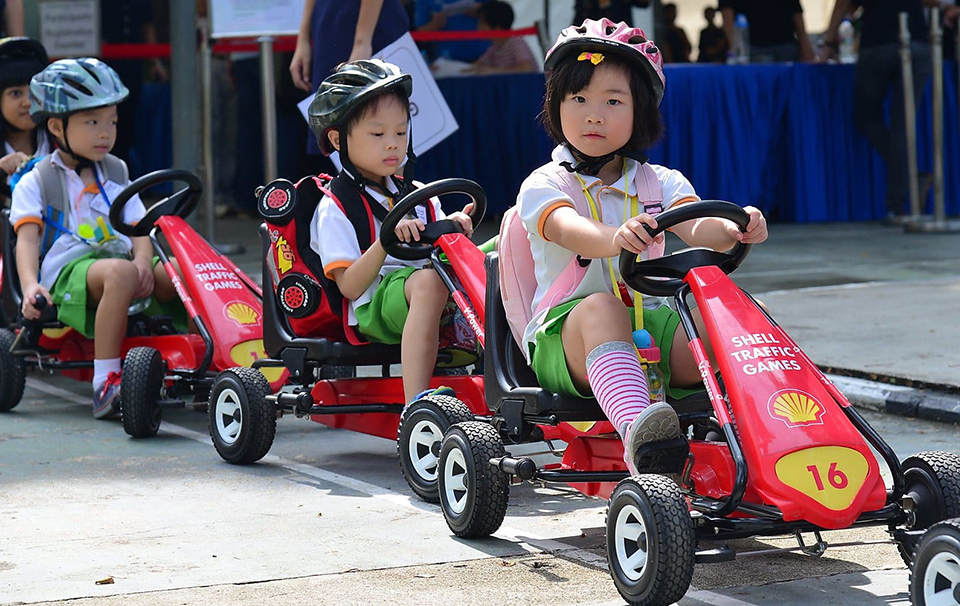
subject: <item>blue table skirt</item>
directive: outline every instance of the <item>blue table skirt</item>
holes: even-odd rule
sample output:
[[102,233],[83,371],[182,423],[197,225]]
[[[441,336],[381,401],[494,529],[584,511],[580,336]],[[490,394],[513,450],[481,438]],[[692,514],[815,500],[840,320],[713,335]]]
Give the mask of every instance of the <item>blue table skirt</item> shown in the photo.
[[[854,65],[781,65],[741,66],[667,66],[667,90],[661,107],[665,128],[664,139],[649,153],[652,161],[684,172],[703,199],[722,199],[759,207],[772,219],[789,222],[852,221],[877,219],[884,215],[885,168],[882,161],[852,124]],[[521,182],[534,169],[548,161],[553,146],[538,120],[544,91],[543,75],[529,74],[443,79],[438,84],[461,127],[456,133],[421,156],[416,167],[417,178],[426,181],[455,176],[477,180],[487,192],[490,213],[497,215],[513,204]],[[147,170],[169,166],[169,152],[169,136],[169,86],[147,84],[137,124],[152,135],[138,138],[138,154]],[[945,68],[945,185],[948,214],[960,214],[960,137],[955,66],[948,62]],[[928,91],[918,109],[919,169],[932,172],[932,123]],[[927,199],[927,212],[932,212],[932,196]]]

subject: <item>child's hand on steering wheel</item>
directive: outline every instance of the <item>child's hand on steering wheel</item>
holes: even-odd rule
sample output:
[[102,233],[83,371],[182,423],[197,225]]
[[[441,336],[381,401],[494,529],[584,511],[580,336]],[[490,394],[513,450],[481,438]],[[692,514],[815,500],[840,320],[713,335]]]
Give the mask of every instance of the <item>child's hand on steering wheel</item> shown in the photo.
[[399,221],[394,231],[398,238],[402,241],[406,243],[413,241],[419,242],[420,238],[420,232],[425,229],[425,225],[423,221],[419,219],[406,219]]
[[755,244],[760,243],[766,240],[768,235],[766,220],[761,211],[755,207],[749,206],[743,209],[750,217],[746,231],[741,232],[738,226],[731,222],[727,222],[729,232],[734,239],[745,244]]
[[133,263],[137,269],[138,273],[138,285],[134,295],[135,299],[143,298],[152,294],[154,287],[154,277],[152,264],[152,260],[146,259],[134,258]]
[[658,226],[655,218],[647,213],[643,213],[635,217],[629,219],[617,229],[613,239],[613,244],[616,250],[615,255],[622,249],[638,255],[648,249],[653,242],[661,243],[664,237],[662,233],[653,239],[643,226],[646,225],[654,229]]
[[473,236],[473,224],[470,215],[474,209],[474,203],[467,204],[462,211],[454,212],[446,218],[460,225],[465,235],[469,238]]

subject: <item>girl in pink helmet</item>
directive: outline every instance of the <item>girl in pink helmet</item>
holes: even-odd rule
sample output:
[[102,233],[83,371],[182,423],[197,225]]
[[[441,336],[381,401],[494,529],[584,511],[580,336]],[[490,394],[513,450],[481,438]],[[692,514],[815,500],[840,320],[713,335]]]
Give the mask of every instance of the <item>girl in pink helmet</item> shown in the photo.
[[[657,227],[654,215],[675,205],[700,201],[690,183],[679,171],[648,163],[643,151],[655,143],[663,133],[659,108],[665,85],[660,50],[640,29],[603,19],[564,29],[545,57],[546,91],[542,120],[557,144],[551,162],[533,172],[523,183],[518,197],[518,212],[529,239],[537,283],[533,304],[534,315],[523,334],[523,350],[544,389],[569,396],[594,397],[625,441],[625,463],[634,472],[636,451],[644,443],[678,437],[681,431],[675,410],[666,402],[651,403],[647,384],[633,340],[633,332],[639,321],[661,349],[660,366],[669,396],[678,398],[701,386],[699,371],[679,325],[679,316],[661,298],[641,298],[621,282],[616,258],[623,249],[646,257],[662,254],[662,236],[653,242],[643,226]],[[743,235],[733,223],[719,218],[700,219],[677,225],[671,230],[690,245],[728,251],[739,241],[758,244],[767,238],[766,220],[757,208],[747,207],[751,222]],[[561,296],[556,296],[556,284],[573,261],[586,268],[581,280]],[[549,290],[549,305],[541,305]]]

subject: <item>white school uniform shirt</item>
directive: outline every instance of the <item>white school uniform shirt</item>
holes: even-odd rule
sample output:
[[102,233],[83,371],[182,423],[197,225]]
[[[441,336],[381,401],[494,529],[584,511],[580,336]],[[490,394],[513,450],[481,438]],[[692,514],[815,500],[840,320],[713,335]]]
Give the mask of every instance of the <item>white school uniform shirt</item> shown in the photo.
[[[576,256],[574,252],[547,240],[543,234],[543,225],[550,213],[562,206],[576,206],[552,178],[535,172],[522,183],[518,197],[517,205],[521,220],[527,232],[534,263],[537,286],[532,305],[534,312],[549,288],[558,278]],[[635,178],[639,165],[635,160],[626,159],[626,180],[622,175],[614,184],[606,185],[597,177],[578,173],[599,208],[602,222],[610,226],[619,227],[631,217],[630,204],[625,205],[624,180],[627,185],[627,197],[637,197]],[[651,164],[661,186],[663,212],[675,204],[699,200],[691,184],[679,171]],[[605,259],[597,259],[590,264],[581,283],[572,295],[562,300],[558,304],[600,292],[612,293],[609,265]],[[549,309],[545,309],[535,315],[525,329],[523,350],[529,364],[531,345],[535,344],[535,334],[542,324]],[[551,156],[553,164],[558,165],[562,162],[577,163],[566,145],[554,148]],[[643,306],[648,309],[655,309],[666,303],[664,298],[643,296]],[[615,279],[620,282],[619,261],[615,258],[613,264]],[[646,251],[640,257],[646,259]]]
[[[80,239],[77,235],[78,226],[86,223],[95,228],[97,218],[102,216],[109,226],[110,206],[94,183],[92,188],[87,188],[75,170],[68,168],[61,159],[59,150],[54,150],[50,162],[66,176],[68,197],[61,225],[72,232],[67,234],[61,232],[42,260],[40,268],[40,284],[49,290],[53,287],[62,268],[70,262],[94,250],[94,246]],[[13,192],[10,215],[10,221],[16,230],[25,223],[35,223],[40,225],[43,233],[49,229],[56,229],[42,220],[48,204],[42,198],[39,171],[32,170],[21,178]],[[145,215],[145,209],[138,196],[134,196],[127,203],[124,210],[124,220],[129,224],[134,224]],[[112,201],[130,182],[122,184],[107,180],[98,164],[94,168],[108,197]],[[131,239],[118,233],[116,234],[129,250],[132,246]]]
[[[321,257],[324,275],[331,280],[333,270],[348,267],[360,258],[361,252],[355,229],[347,217],[333,199],[325,195],[319,203],[311,223],[311,248]],[[421,267],[429,265],[429,260],[407,261],[387,255],[376,280],[355,300],[350,301],[348,308],[348,325],[357,326],[355,310],[371,301],[383,277],[399,269],[406,267]],[[388,198],[375,190],[366,186],[365,191],[371,204],[377,203],[389,210],[391,202]],[[437,221],[445,217],[438,199],[432,197],[431,202]],[[428,223],[428,215],[425,206],[421,205],[414,209],[417,215],[424,223]],[[374,215],[374,231],[372,241],[378,240],[381,223]],[[396,197],[397,189],[391,178],[387,180],[387,190]]]

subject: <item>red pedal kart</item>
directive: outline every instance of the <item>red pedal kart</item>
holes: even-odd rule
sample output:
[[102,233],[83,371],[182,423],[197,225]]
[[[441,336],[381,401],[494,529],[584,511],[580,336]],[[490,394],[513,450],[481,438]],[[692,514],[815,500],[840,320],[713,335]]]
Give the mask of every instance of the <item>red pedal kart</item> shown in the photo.
[[[128,330],[122,346],[123,368],[120,394],[123,429],[133,437],[149,437],[157,434],[164,408],[185,407],[188,397],[195,403],[205,403],[217,371],[240,365],[248,366],[265,355],[262,341],[260,289],[252,280],[190,227],[184,219],[194,210],[202,192],[199,178],[183,170],[160,170],[137,179],[121,192],[111,205],[110,220],[115,230],[128,236],[148,236],[156,253],[172,281],[198,334],[188,334],[176,329],[169,318],[134,315],[128,319]],[[57,370],[77,380],[91,381],[95,343],[56,321],[56,310],[48,306],[39,321],[22,321],[20,328],[0,330],[0,411],[9,411],[20,402],[24,390],[26,369]],[[4,254],[4,295],[7,309],[19,310],[22,297],[15,265],[15,236],[8,219],[8,211],[3,211]],[[132,197],[152,187],[172,182],[186,183],[186,187],[154,203],[136,226],[122,222],[124,207]],[[269,373],[276,384],[282,383],[282,370]],[[173,258],[182,272],[175,269]]]
[[[674,604],[687,592],[695,563],[735,559],[733,549],[700,547],[698,541],[788,534],[813,533],[817,543],[808,551],[823,553],[821,531],[871,525],[886,526],[908,565],[915,561],[916,547],[924,529],[960,513],[960,457],[944,452],[923,453],[902,461],[757,302],[727,277],[744,259],[750,247],[738,244],[729,254],[696,247],[642,263],[626,252],[620,259],[621,275],[630,286],[646,295],[673,296],[706,388],[705,398],[673,402],[686,430],[681,439],[642,446],[640,476],[627,477],[621,440],[594,401],[565,398],[539,388],[506,324],[499,298],[498,260],[488,258],[487,399],[495,412],[490,423],[469,422],[451,426],[443,439],[440,458],[440,503],[450,529],[459,537],[481,537],[497,531],[505,516],[511,479],[567,483],[585,494],[609,499],[606,527],[606,549],[611,575],[621,596],[631,604],[649,606]],[[739,206],[724,202],[706,202],[682,206],[659,215],[653,237],[679,223],[701,217],[723,217],[745,228],[749,218]],[[541,467],[530,458],[509,457],[504,446],[534,441],[543,425],[555,430],[567,444],[560,463]],[[716,377],[686,301],[693,295],[716,352],[721,380]],[[871,445],[892,474],[892,487],[886,488]]]
[[[402,379],[390,374],[390,365],[400,363],[400,346],[394,345],[350,343],[346,340],[297,335],[293,322],[317,311],[315,304],[322,296],[317,276],[323,275],[319,259],[310,248],[310,221],[324,192],[318,188],[316,179],[306,178],[296,186],[282,178],[266,186],[260,193],[260,209],[266,220],[260,229],[264,256],[263,281],[272,295],[264,298],[264,343],[270,358],[255,361],[255,369],[282,368],[289,371],[291,387],[276,394],[259,373],[246,369],[231,369],[220,374],[211,393],[209,426],[214,447],[225,461],[245,465],[265,457],[274,441],[277,417],[290,413],[330,426],[397,441],[399,461],[403,475],[413,491],[426,501],[437,502],[437,459],[443,432],[452,424],[491,414],[484,401],[483,376],[462,374],[433,377],[431,386],[451,386],[457,396],[427,396],[405,407]],[[479,225],[487,204],[481,186],[466,179],[446,179],[423,186],[401,199],[384,219],[380,233],[381,244],[390,255],[404,259],[425,259],[438,273],[483,346],[484,255],[449,219],[429,223],[419,242],[404,243],[394,235],[394,228],[411,210],[437,196],[462,193],[474,201],[473,222]],[[348,377],[356,367],[379,367],[381,376]],[[296,270],[294,254],[302,257],[302,274]],[[445,355],[441,350],[438,362],[442,367]]]

